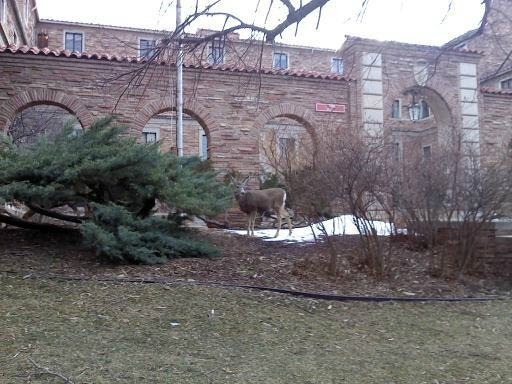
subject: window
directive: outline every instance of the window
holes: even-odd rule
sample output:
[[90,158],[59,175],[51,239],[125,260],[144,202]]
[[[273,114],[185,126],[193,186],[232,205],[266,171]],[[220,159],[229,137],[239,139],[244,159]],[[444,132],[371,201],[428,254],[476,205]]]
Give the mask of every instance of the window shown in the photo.
[[279,138],[278,145],[279,145],[279,149],[280,159],[286,161],[290,161],[294,159],[295,155],[295,139],[293,138]]
[[512,78],[508,79],[507,79],[500,82],[500,88],[503,89],[512,89]]
[[143,132],[143,137],[144,143],[153,143],[157,141],[157,133],[155,132]]
[[278,69],[287,69],[288,67],[288,55],[285,53],[274,53],[273,56],[273,68]]
[[69,32],[65,32],[65,50],[68,50],[72,52],[83,52],[83,34],[81,33]]
[[331,61],[331,72],[333,73],[342,74],[343,72],[343,60],[340,58],[332,58]]
[[430,109],[426,101],[425,100],[421,100],[420,105],[420,119],[424,119],[429,117],[430,115]]
[[397,119],[401,117],[401,101],[398,99],[397,99],[393,101],[391,111],[391,117],[393,118],[397,118]]
[[155,52],[156,42],[155,40],[145,39],[140,39],[139,42],[139,57],[142,58],[150,58]]
[[427,162],[431,160],[432,153],[431,152],[431,146],[429,145],[427,146],[423,146],[422,151],[422,157],[423,161]]
[[222,64],[224,61],[224,42],[223,40],[219,38],[215,38],[210,44],[209,46],[208,57],[207,59],[209,64]]
[[208,156],[208,145],[207,136],[204,130],[200,130],[200,135],[199,152],[200,150],[199,156],[201,160],[207,160]]
[[0,21],[1,23],[5,23],[6,21],[6,15],[7,11],[6,7],[7,3],[7,0],[0,0]]

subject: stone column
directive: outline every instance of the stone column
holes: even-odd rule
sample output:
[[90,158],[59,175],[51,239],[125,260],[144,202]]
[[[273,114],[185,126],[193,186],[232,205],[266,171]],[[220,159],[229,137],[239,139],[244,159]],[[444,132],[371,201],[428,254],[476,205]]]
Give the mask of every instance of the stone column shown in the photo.
[[479,156],[480,152],[480,141],[478,95],[477,68],[476,64],[466,63],[459,63],[459,74],[460,80],[459,85],[459,89],[461,112],[461,140],[463,155],[468,155]]
[[369,137],[374,138],[379,138],[383,136],[383,124],[384,120],[383,105],[382,67],[382,55],[379,53],[363,53],[362,58],[362,71],[361,75],[362,89],[362,113],[364,134]]

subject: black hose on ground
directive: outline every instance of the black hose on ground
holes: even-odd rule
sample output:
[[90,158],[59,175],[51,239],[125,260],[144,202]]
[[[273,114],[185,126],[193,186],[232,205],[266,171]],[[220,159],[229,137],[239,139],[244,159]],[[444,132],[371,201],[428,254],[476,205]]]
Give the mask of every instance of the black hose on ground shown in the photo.
[[387,302],[391,301],[402,302],[476,302],[489,301],[501,299],[497,296],[469,297],[440,297],[380,296],[371,296],[339,295],[293,290],[261,286],[238,284],[209,282],[207,281],[186,281],[161,278],[130,278],[96,277],[92,278],[77,276],[72,276],[45,274],[39,274],[31,272],[7,271],[0,271],[1,273],[22,275],[25,278],[42,278],[58,280],[73,281],[109,282],[120,283],[164,284],[204,286],[214,288],[233,288],[263,291],[283,294],[300,297],[331,301],[349,301],[372,302]]

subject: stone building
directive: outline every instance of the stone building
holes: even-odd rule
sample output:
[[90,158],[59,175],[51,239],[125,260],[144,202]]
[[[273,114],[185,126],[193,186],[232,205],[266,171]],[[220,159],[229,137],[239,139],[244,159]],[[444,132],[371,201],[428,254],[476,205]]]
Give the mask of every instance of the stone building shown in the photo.
[[[260,145],[269,129],[279,128],[278,146],[300,152],[300,148],[293,142],[296,137],[351,128],[369,136],[385,136],[394,146],[398,160],[412,156],[430,157],[438,146],[456,136],[461,139],[463,150],[491,158],[504,149],[512,138],[508,110],[512,95],[511,28],[512,0],[494,0],[487,25],[481,34],[471,31],[442,46],[426,46],[348,37],[338,50],[265,43],[242,39],[236,32],[221,40],[217,39],[186,55],[184,68],[186,125],[185,130],[185,153],[209,157],[216,168],[258,173],[263,158]],[[38,15],[35,0],[0,0],[0,129],[7,131],[23,112],[44,105],[72,114],[84,129],[97,117],[113,112],[142,141],[160,140],[163,150],[175,150],[173,97],[175,84],[172,55],[160,55],[152,65],[146,65],[170,32],[41,19]],[[145,76],[127,76],[144,70]],[[201,30],[196,34],[202,36],[213,31]]]

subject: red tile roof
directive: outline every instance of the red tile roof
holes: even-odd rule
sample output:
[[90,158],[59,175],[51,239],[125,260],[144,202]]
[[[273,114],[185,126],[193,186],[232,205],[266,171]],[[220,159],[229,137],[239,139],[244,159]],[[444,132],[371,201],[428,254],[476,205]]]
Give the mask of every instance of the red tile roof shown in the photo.
[[488,87],[482,87],[481,86],[480,91],[485,94],[504,95],[512,96],[512,89],[503,89]]
[[[47,48],[40,49],[36,47],[9,45],[11,46],[0,46],[0,53],[23,54],[47,56],[108,61],[115,62],[140,63],[146,63],[148,60],[135,57],[120,56],[94,53],[90,54],[86,52],[71,52],[67,50],[51,50]],[[194,69],[205,69],[244,73],[258,73],[274,75],[294,76],[297,77],[321,79],[336,80],[350,80],[344,76],[337,74],[312,71],[307,71],[287,69],[280,70],[261,68],[254,68],[238,65],[233,65],[223,64],[219,65],[206,63],[194,64],[185,62],[184,67]],[[157,64],[162,65],[170,63],[165,60],[158,60]]]

